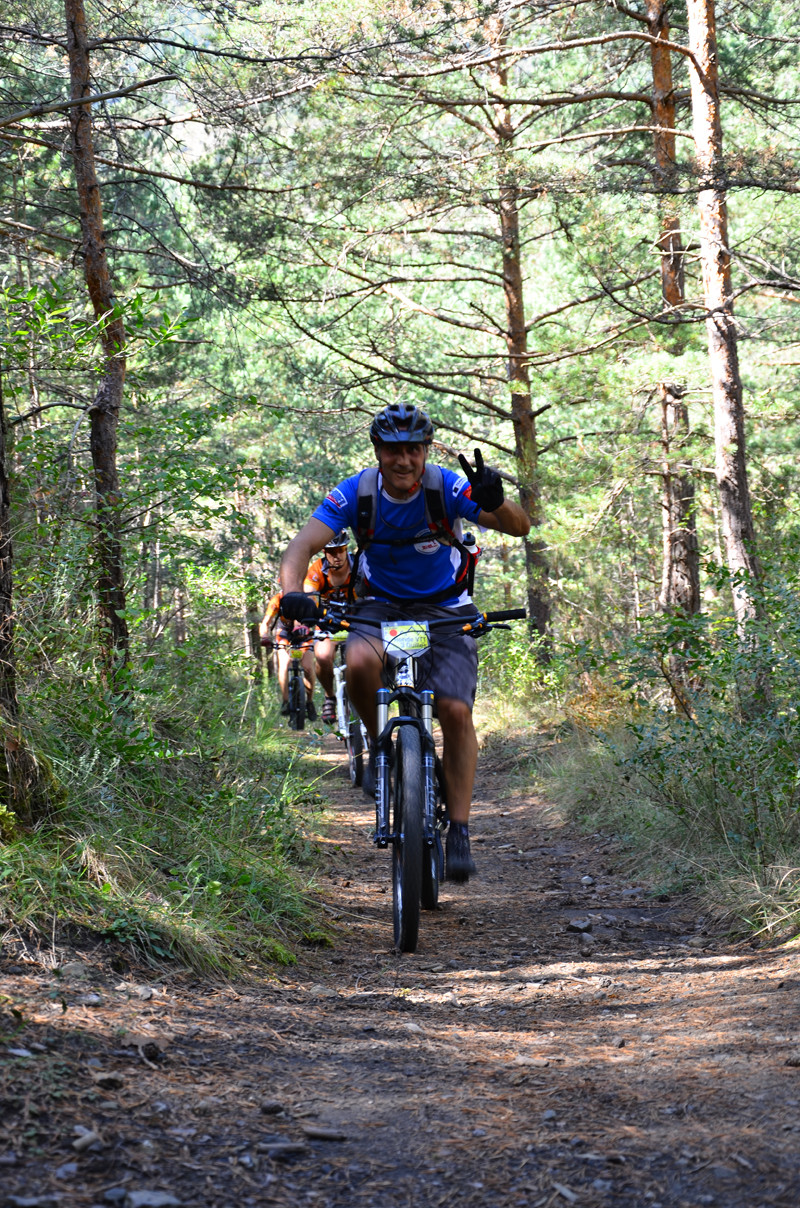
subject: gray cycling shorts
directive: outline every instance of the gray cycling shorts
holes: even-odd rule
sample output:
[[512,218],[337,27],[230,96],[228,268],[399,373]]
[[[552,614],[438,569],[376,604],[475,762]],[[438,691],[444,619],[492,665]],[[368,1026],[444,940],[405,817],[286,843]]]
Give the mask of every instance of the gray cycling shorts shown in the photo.
[[[454,633],[446,626],[434,626],[431,630],[431,647],[416,659],[415,684],[417,690],[432,690],[437,698],[462,700],[472,708],[476,694],[478,665],[477,642],[472,636],[458,632],[459,619],[473,617],[477,611],[473,605],[450,607],[420,603],[397,605],[381,600],[366,600],[355,605],[359,616],[379,621],[405,619],[415,620],[454,619]],[[349,626],[347,644],[354,640],[365,640],[384,658],[380,627],[372,625],[360,625],[356,619]]]

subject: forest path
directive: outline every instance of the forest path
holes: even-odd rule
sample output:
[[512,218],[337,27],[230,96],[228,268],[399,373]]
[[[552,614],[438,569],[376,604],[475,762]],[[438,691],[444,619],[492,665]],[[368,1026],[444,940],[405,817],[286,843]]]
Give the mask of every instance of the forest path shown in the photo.
[[[797,1206],[800,1201],[800,981],[797,951],[759,952],[705,933],[688,900],[656,902],[609,872],[602,837],[580,838],[553,824],[540,800],[509,785],[502,749],[481,754],[473,830],[479,874],[467,887],[443,886],[441,910],[423,916],[418,953],[398,958],[391,950],[390,856],[371,847],[372,807],[342,776],[342,752],[329,735],[309,761],[324,764],[324,791],[336,808],[321,841],[328,854],[318,887],[335,937],[335,948],[311,950],[267,987],[215,986],[181,977],[148,986],[121,979],[93,952],[57,981],[42,968],[4,965],[0,987],[24,1012],[27,1026],[4,1047],[29,1052],[6,1063],[6,1142],[0,1142],[0,1204],[61,1205],[308,1205],[317,1208],[561,1208],[566,1205],[636,1208]],[[99,1134],[80,1154],[73,1147],[75,1124]],[[592,923],[591,942],[569,928],[578,918]]]

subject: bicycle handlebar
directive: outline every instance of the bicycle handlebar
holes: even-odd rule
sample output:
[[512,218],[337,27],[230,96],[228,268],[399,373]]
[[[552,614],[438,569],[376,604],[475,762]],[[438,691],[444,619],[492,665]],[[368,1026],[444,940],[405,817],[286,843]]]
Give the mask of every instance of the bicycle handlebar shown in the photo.
[[[315,622],[308,621],[309,626],[314,623],[329,632],[334,632],[338,629],[349,629],[352,620],[378,628],[383,622],[374,618],[360,618],[355,614],[346,614],[346,606],[329,606],[325,608],[322,616],[317,618]],[[476,636],[485,631],[483,627],[511,620],[519,620],[527,618],[527,611],[524,607],[481,613],[477,608],[474,618],[461,627],[464,632],[477,631]],[[451,618],[432,618],[428,623],[433,627],[457,624],[462,618],[455,616]]]
[[495,623],[526,618],[528,611],[524,608],[498,610],[485,613],[484,618],[487,623]]

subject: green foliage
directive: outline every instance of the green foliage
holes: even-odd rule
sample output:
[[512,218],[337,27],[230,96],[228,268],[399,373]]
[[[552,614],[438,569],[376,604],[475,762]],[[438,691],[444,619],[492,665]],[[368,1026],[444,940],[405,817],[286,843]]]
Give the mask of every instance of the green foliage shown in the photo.
[[[292,960],[291,949],[312,926],[302,887],[314,861],[309,829],[318,809],[318,796],[297,771],[295,751],[282,745],[271,724],[271,712],[248,689],[236,657],[208,644],[192,674],[186,674],[186,658],[164,654],[160,664],[144,671],[129,720],[122,719],[89,679],[60,679],[60,690],[38,694],[26,727],[48,750],[65,799],[58,815],[34,831],[11,836],[2,851],[1,871],[5,921],[36,929],[76,924],[108,939],[131,945],[151,960],[177,959],[195,967],[245,971],[275,960]],[[245,726],[243,704],[252,700]]]
[[547,695],[557,695],[564,682],[565,670],[564,664],[556,660],[544,665],[539,659],[543,642],[538,636],[530,637],[524,622],[515,622],[509,631],[495,630],[481,644],[480,655],[479,690],[501,700],[513,699],[517,705],[524,706]]
[[[723,877],[726,888],[716,891],[728,909],[749,920],[751,907],[734,906],[733,884],[757,886],[759,926],[768,930],[800,919],[800,893],[791,898],[796,881],[790,871],[800,857],[800,603],[796,558],[769,574],[767,587],[755,593],[758,614],[742,635],[728,615],[653,618],[640,635],[619,650],[608,652],[582,647],[578,654],[591,675],[614,673],[616,685],[629,696],[628,723],[583,728],[581,742],[571,739],[555,773],[560,798],[590,825],[610,825],[641,847],[651,847],[655,864],[667,869],[666,855],[706,886]],[[719,587],[742,589],[717,567],[709,567],[708,574]]]
[[[271,917],[270,888],[252,870],[260,859],[286,870],[305,845],[297,826],[296,771],[265,747],[264,796],[240,739],[256,702],[241,631],[268,598],[281,550],[331,484],[371,458],[364,425],[379,403],[402,397],[432,410],[445,461],[476,443],[511,479],[520,478],[510,406],[498,196],[501,181],[518,187],[522,275],[538,453],[536,477],[558,642],[604,650],[600,659],[640,700],[625,736],[611,739],[621,795],[679,846],[689,831],[767,881],[781,843],[793,844],[797,630],[793,579],[773,575],[764,621],[742,645],[718,601],[730,588],[709,565],[703,583],[708,619],[656,621],[661,530],[659,381],[685,385],[691,425],[679,453],[697,482],[696,517],[702,551],[716,550],[719,525],[711,465],[713,424],[698,260],[686,256],[686,311],[664,318],[656,242],[664,212],[649,127],[652,74],[647,44],[596,38],[630,29],[630,17],[609,3],[456,6],[416,0],[399,12],[362,0],[312,5],[259,3],[196,11],[140,3],[89,31],[97,91],[149,74],[170,80],[92,110],[116,306],[97,323],[84,289],[76,192],[56,115],[30,121],[0,146],[7,230],[0,300],[1,387],[10,422],[17,657],[25,736],[51,765],[68,801],[16,869],[20,887],[29,868],[82,918],[153,951],[200,943],[200,916],[208,921],[211,952],[230,918]],[[795,11],[783,0],[763,6],[734,2],[718,10],[730,230],[759,552],[776,565],[797,542],[799,213],[795,181]],[[131,712],[124,716],[99,684],[96,654],[96,558],[88,411],[97,389],[101,325],[119,314],[126,323],[128,370],[118,435],[128,625],[132,635]],[[566,659],[542,670],[521,626],[482,644],[481,694],[529,717],[554,699],[580,732],[612,728],[626,702],[594,684],[569,700]],[[3,53],[7,113],[62,94],[63,11],[46,3]],[[687,248],[696,244],[695,181],[685,55],[674,55],[679,194],[670,197]],[[478,574],[483,607],[519,603],[526,570],[519,544],[488,534]],[[192,800],[216,839],[193,829],[188,807],[174,835],[165,802]],[[498,15],[508,53],[505,83],[489,64]],[[498,108],[485,97],[507,97],[514,133],[498,153]],[[676,713],[670,688],[676,658],[688,686]],[[263,804],[275,850],[251,828]],[[239,885],[242,827],[253,881]],[[96,846],[87,845],[94,809],[100,810]],[[166,872],[149,862],[164,840]],[[174,46],[147,36],[169,26]],[[20,915],[36,917],[34,888]],[[108,878],[79,870],[104,862]]]

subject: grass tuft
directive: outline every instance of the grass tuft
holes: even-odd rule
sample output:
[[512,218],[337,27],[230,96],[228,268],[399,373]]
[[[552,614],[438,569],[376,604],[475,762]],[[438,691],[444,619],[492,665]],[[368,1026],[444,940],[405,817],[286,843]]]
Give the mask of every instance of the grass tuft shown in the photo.
[[[44,935],[67,934],[77,927],[112,944],[127,946],[150,962],[175,960],[196,970],[243,974],[294,961],[294,947],[315,931],[315,916],[307,891],[315,860],[314,830],[320,811],[320,797],[301,765],[296,744],[275,727],[274,707],[231,675],[216,694],[205,685],[202,726],[188,692],[174,698],[175,708],[166,708],[146,726],[121,723],[98,694],[76,683],[68,710],[59,694],[27,722],[37,748],[46,751],[62,794],[62,807],[29,830],[8,827],[0,855],[3,925]],[[246,732],[241,724],[242,703],[233,690],[250,698]]]

